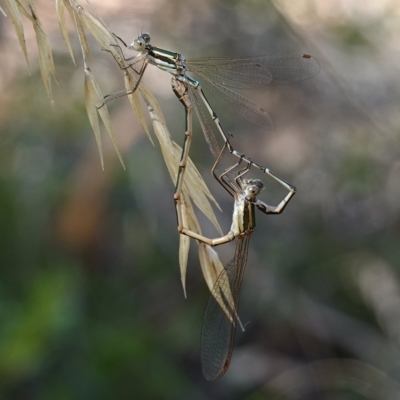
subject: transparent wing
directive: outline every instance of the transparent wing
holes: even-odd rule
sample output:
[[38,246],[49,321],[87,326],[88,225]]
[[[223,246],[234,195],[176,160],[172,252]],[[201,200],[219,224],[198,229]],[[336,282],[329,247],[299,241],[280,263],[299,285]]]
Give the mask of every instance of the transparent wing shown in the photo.
[[244,58],[212,58],[190,59],[185,62],[188,70],[207,76],[212,82],[228,87],[246,89],[254,88],[270,84],[272,81],[282,83],[296,82],[310,78],[316,75],[320,69],[319,61],[315,58],[306,54],[290,54],[286,55],[250,57]]
[[[234,257],[227,265],[216,281],[206,308],[203,323],[201,341],[201,356],[202,370],[203,374],[207,380],[216,380],[226,372],[229,367],[234,341],[236,324],[238,320],[238,312],[240,292],[241,285],[246,264],[248,251],[249,235],[246,235],[237,239],[237,244]],[[224,293],[232,293],[234,308],[230,299],[227,299]],[[223,309],[220,304],[224,305]]]
[[271,72],[265,67],[252,64],[246,65],[227,64],[221,67],[218,65],[206,65],[194,67],[190,66],[189,70],[200,75],[206,76],[215,83],[232,88],[238,88],[243,89],[254,88],[267,85],[271,83],[273,79]]
[[200,123],[203,133],[213,155],[215,159],[219,156],[220,152],[219,146],[214,134],[211,126],[208,121],[203,109],[200,104],[192,88],[189,86],[189,97]]
[[208,77],[200,72],[196,73],[205,80],[203,81],[215,95],[219,96],[222,100],[231,105],[232,108],[240,115],[246,119],[262,127],[272,130],[274,129],[273,123],[267,112],[254,103],[239,94],[228,89],[222,85],[215,83]]

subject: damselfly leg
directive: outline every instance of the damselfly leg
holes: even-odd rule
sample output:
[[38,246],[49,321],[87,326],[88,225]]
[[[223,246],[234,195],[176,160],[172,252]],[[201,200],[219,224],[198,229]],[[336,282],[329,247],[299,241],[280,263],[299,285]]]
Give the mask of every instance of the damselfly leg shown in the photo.
[[[135,92],[138,88],[145,71],[149,63],[144,54],[140,53],[134,56],[126,57],[123,50],[129,48],[124,41],[116,35],[112,34],[116,42],[109,45],[114,48],[116,48],[119,52],[120,56],[116,56],[112,51],[106,49],[102,49],[108,52],[112,55],[119,66],[126,73],[130,72],[130,76],[134,79],[135,83],[130,89],[123,90],[104,96],[104,102],[98,108],[102,107],[109,101],[117,99],[117,98],[129,95]],[[136,64],[140,64],[141,62],[139,70],[135,69]]]

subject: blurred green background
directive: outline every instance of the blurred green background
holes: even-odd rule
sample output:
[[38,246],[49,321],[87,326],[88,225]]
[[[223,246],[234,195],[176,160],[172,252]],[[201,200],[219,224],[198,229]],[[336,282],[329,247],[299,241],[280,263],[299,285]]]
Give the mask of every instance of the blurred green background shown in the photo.
[[[311,80],[291,85],[275,85],[246,94],[269,112],[277,129],[269,133],[242,120],[210,94],[225,129],[234,135],[234,146],[295,185],[299,191],[281,216],[258,216],[242,292],[240,314],[247,331],[238,332],[231,368],[218,382],[206,382],[201,374],[199,348],[202,316],[209,293],[201,275],[195,242],[192,247],[187,280],[188,299],[183,298],[178,265],[178,239],[171,181],[157,145],[150,145],[124,97],[109,105],[126,166],[123,170],[109,141],[105,137],[105,172],[101,168],[95,142],[83,103],[83,65],[75,66],[66,54],[57,26],[53,3],[36,2],[52,46],[61,87],[54,86],[55,103],[53,110],[45,93],[37,63],[31,27],[26,26],[32,72],[29,76],[9,18],[0,17],[0,133],[0,399],[247,399],[400,399],[400,140],[399,55],[400,5],[395,1],[348,1],[303,0],[299,1],[175,0],[139,1],[132,3],[102,1],[92,2],[111,30],[129,42],[141,31],[150,31],[153,44],[192,57],[309,53],[319,59],[322,71]],[[170,76],[150,66],[143,81],[158,99],[175,142],[183,142],[184,113],[170,90]],[[213,160],[197,125],[191,155],[224,212],[216,212],[225,231],[229,230],[232,201],[209,175]],[[106,94],[123,88],[123,75],[113,61],[94,41],[91,67]],[[270,204],[278,203],[283,193],[269,180],[262,198]],[[225,263],[233,254],[232,244],[216,249]],[[78,61],[79,49],[76,36],[70,32]],[[204,232],[216,235],[207,225]]]

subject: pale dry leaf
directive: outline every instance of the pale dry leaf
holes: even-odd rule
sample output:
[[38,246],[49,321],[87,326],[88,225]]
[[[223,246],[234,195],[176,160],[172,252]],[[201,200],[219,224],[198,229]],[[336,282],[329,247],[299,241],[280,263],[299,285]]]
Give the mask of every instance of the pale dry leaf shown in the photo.
[[1,6],[0,7],[0,11],[6,18],[7,16],[7,15]]
[[[146,102],[155,133],[160,143],[161,150],[163,154],[168,169],[173,180],[175,182],[178,168],[178,162],[173,155],[174,155],[174,148],[165,124],[162,123],[152,106],[148,101],[146,97],[144,97]],[[190,203],[189,198],[185,198],[185,193],[181,193],[181,200],[183,204],[181,206],[183,222],[186,226],[186,222],[190,229],[199,231],[201,234],[197,218]],[[180,237],[179,259],[180,263],[181,279],[185,296],[186,298],[186,289],[185,282],[186,278],[187,262],[190,240],[190,238],[180,234]]]
[[35,32],[39,56],[39,62],[43,83],[44,81],[45,88],[52,104],[53,104],[51,85],[51,75],[58,84],[58,79],[56,73],[50,44],[41,23],[35,8],[35,4],[30,0],[22,1],[24,0],[17,1],[20,12],[32,22]]
[[32,8],[32,15],[37,23],[33,23],[34,31],[35,31],[39,57],[39,63],[43,82],[49,97],[53,103],[51,84],[51,77],[53,77],[58,84],[59,82],[56,73],[52,52],[50,44],[47,36],[44,32],[41,25],[39,20],[34,10]]
[[17,3],[13,0],[5,0],[10,16],[12,22],[17,35],[18,40],[23,53],[24,58],[29,70],[30,69],[25,39],[23,26],[22,22],[19,8]]
[[[186,289],[186,276],[188,259],[188,255],[190,247],[190,237],[186,236],[187,235],[180,234],[179,243],[179,260],[181,280],[182,285],[185,299],[187,298]],[[182,216],[182,220],[183,226],[188,226],[188,222],[186,204],[183,194],[179,200],[181,203]]]
[[226,273],[216,251],[208,245],[204,243],[199,243],[199,258],[204,278],[211,293],[227,316],[231,323],[235,323],[237,316],[230,310],[235,310],[234,302],[231,290],[229,284],[224,286],[220,285],[217,287],[218,284],[224,282],[224,283],[229,282],[227,276],[223,277]]
[[36,21],[34,19],[29,8],[29,5],[27,0],[15,0],[15,2],[18,7],[20,12],[33,23]]
[[199,242],[199,254],[200,262],[204,278],[211,293],[218,277],[222,272],[224,268],[220,260],[216,251],[211,247],[205,243]]
[[[111,53],[113,57],[121,69],[124,69],[128,66],[123,57],[122,57],[115,38],[113,33],[109,31],[109,30],[104,22],[97,13],[95,16],[79,6],[78,9],[80,15],[80,19],[82,22],[91,33],[101,46],[104,51]],[[90,6],[89,0],[87,1]]]
[[[152,106],[148,101],[147,98],[145,98],[155,134],[159,141],[161,150],[170,174],[173,180],[176,179],[178,164],[176,160],[170,155],[173,155],[173,147],[170,138],[169,133],[165,132],[166,127],[160,120],[158,116],[155,112]],[[190,238],[184,235],[180,235],[179,259],[181,278],[185,299],[186,297],[186,284],[185,286],[188,255],[190,243]],[[184,194],[181,194],[182,208],[181,207],[184,224],[187,220],[187,210],[185,205]]]
[[[98,111],[103,122],[111,138],[113,144],[116,151],[121,164],[124,169],[126,169],[124,163],[117,141],[114,130],[112,126],[110,115],[109,116],[108,109],[104,106],[97,110]],[[99,87],[96,88],[99,90]]]
[[[140,85],[139,89],[148,107],[150,116],[156,136],[160,144],[163,156],[172,179],[174,183],[176,182],[179,162],[181,157],[182,151],[181,147],[171,140],[170,134],[161,113],[161,111],[155,99],[147,89]],[[210,204],[207,198],[211,198],[215,204],[217,204],[201,177],[193,162],[188,157],[188,161],[185,176],[190,178],[183,181],[182,192],[188,194],[193,200],[196,205],[212,223],[222,236],[222,231]]]
[[198,188],[198,190],[202,192],[209,200],[213,202],[216,207],[221,211],[222,211],[219,205],[209,190],[204,181],[200,173],[190,158],[188,158],[187,168],[188,172],[188,183]]
[[[142,85],[140,85],[139,89],[143,96],[147,104],[151,104],[154,111],[151,116],[158,118],[160,124],[166,128],[160,130],[160,137],[157,138],[161,142],[171,144],[169,143],[174,143],[171,138],[161,111],[156,100],[152,94]],[[190,171],[189,173],[191,177],[192,184],[196,185],[200,185],[202,191],[217,205],[217,202],[213,198],[202,179],[200,174],[194,165],[194,164],[189,157],[188,162],[188,168]],[[174,162],[179,162],[181,155],[182,150],[178,144],[174,144],[173,156]],[[173,181],[176,182],[176,173],[172,177]],[[177,167],[175,169],[177,172]]]
[[97,110],[109,134],[122,166],[125,170],[125,166],[119,148],[114,131],[112,125],[110,116],[107,109],[106,105],[103,105],[103,96],[97,83],[93,75],[88,67],[85,67],[85,82],[87,81],[88,85],[89,95],[91,99],[91,104],[97,105]]
[[[186,197],[184,193],[181,193],[180,202],[182,221],[183,226],[201,235],[202,234],[199,222],[194,212],[190,199]],[[185,285],[187,265],[190,242],[190,237],[181,233],[180,237],[179,256],[181,276],[181,279],[185,296],[186,299],[186,289]],[[179,208],[179,203],[175,205]]]
[[78,35],[81,47],[82,47],[87,58],[91,58],[91,54],[87,39],[82,22],[80,18],[80,14],[79,11],[82,7],[78,5],[75,1],[71,0],[64,0],[64,4],[67,9],[68,10],[73,21]]
[[[143,97],[146,101],[146,103],[150,104],[154,110],[154,112],[157,116],[161,123],[166,126],[166,123],[161,110],[156,99],[153,95],[144,85],[140,84],[138,88]],[[170,135],[168,129],[167,129],[165,133],[168,137],[170,141]]]
[[109,51],[112,51],[111,43],[115,42],[114,38],[111,33],[106,27],[103,22],[98,19],[81,7],[80,6],[78,10],[80,17],[80,19],[83,25],[90,31],[93,36],[103,48]]
[[65,16],[65,7],[64,0],[56,0],[56,9],[58,21],[61,33],[69,53],[72,59],[74,64],[76,65],[71,45],[69,38],[68,30],[66,25]]
[[141,84],[138,88],[147,106],[150,117],[157,140],[159,141],[162,153],[168,170],[174,183],[175,183],[177,175],[178,169],[179,157],[177,160],[175,157],[174,150],[169,132],[162,114],[157,102],[152,94]]
[[148,110],[155,134],[160,144],[161,151],[166,164],[168,170],[173,181],[176,181],[176,178],[178,170],[178,164],[174,156],[172,143],[170,139],[165,135],[166,127],[159,119],[157,115],[154,113],[154,109],[148,104]]
[[90,1],[88,0],[86,0],[86,2],[98,21],[100,23],[105,27],[107,26],[101,17],[94,8]]
[[[188,158],[182,189],[183,193],[188,193],[191,198],[199,209],[210,221],[214,226],[220,235],[222,235],[222,230],[211,206],[209,200],[210,199],[219,207],[216,201],[209,191],[193,162]],[[182,149],[174,141],[173,143],[175,158],[179,159]]]
[[188,225],[187,226],[190,230],[199,234],[202,235],[202,233],[200,225],[196,215],[194,211],[193,206],[190,199],[184,194],[183,193],[186,207],[186,216]]
[[85,70],[84,90],[84,94],[85,104],[90,123],[95,136],[95,139],[98,147],[101,164],[102,169],[104,170],[104,162],[102,146],[100,129],[98,117],[97,104],[97,99],[95,94],[95,90],[92,87],[91,80]]
[[[130,102],[132,108],[139,122],[146,133],[149,139],[153,146],[155,145],[153,141],[149,130],[147,124],[140,101],[139,93],[137,89],[133,92],[127,95]],[[125,85],[126,89],[128,90],[135,86],[136,82],[132,76],[126,70],[124,71]]]

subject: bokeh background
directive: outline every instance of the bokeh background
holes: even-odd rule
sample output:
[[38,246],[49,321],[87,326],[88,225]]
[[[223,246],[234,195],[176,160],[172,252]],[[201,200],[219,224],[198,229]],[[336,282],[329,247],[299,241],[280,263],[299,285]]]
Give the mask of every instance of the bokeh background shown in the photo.
[[[320,59],[321,73],[308,81],[290,85],[275,85],[245,94],[269,112],[277,129],[268,132],[241,119],[217,98],[209,96],[226,130],[232,134],[235,147],[295,185],[299,191],[282,215],[271,217],[260,214],[252,240],[242,293],[240,314],[247,331],[238,332],[230,370],[217,382],[206,382],[200,372],[199,345],[203,311],[209,294],[200,271],[195,242],[192,246],[187,279],[188,298],[184,299],[179,275],[178,246],[172,184],[158,146],[152,147],[124,97],[109,105],[126,166],[123,170],[105,134],[105,168],[103,172],[83,101],[83,72],[76,35],[70,31],[78,66],[69,59],[58,29],[54,3],[43,1],[35,2],[53,48],[60,87],[53,85],[55,102],[53,109],[47,97],[37,65],[36,45],[30,24],[25,24],[31,67],[29,76],[10,19],[0,16],[0,399],[29,399],[247,399],[400,399],[400,97],[400,4],[394,0],[339,1],[311,0],[203,0],[91,1],[92,5],[111,30],[129,42],[142,31],[150,31],[153,44],[192,57],[309,53]],[[143,81],[159,101],[174,141],[183,142],[184,113],[170,90],[170,76],[150,66]],[[224,212],[215,211],[225,232],[229,229],[233,201],[209,176],[213,160],[197,124],[191,155]],[[91,67],[105,94],[123,88],[123,75],[111,58],[93,41]],[[262,199],[276,205],[283,195],[282,189],[268,180]],[[233,244],[217,249],[224,263],[233,255]],[[217,235],[207,224],[204,232]]]

